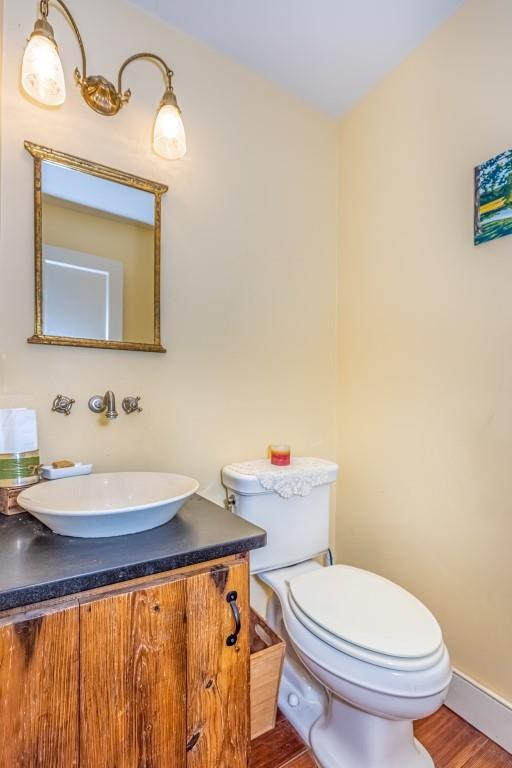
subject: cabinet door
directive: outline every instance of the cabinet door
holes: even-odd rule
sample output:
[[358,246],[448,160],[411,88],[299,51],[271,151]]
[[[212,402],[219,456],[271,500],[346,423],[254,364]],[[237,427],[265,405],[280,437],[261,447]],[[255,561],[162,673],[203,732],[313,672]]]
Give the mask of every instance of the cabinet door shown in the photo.
[[81,715],[80,750],[81,768],[184,768],[186,764],[185,740],[186,732],[186,580],[177,579],[149,587],[118,593],[80,605],[80,681]]
[[0,768],[74,768],[78,766],[78,664],[79,610],[77,601],[71,601],[58,607],[37,613],[23,613],[11,618],[0,619]]
[[[244,562],[231,566],[217,566],[203,573],[187,579],[187,768],[246,768],[248,759],[249,731],[249,636],[248,565]],[[228,646],[227,639],[235,630],[234,612],[226,597],[235,590],[237,594],[236,605],[240,613],[241,628],[235,643]]]

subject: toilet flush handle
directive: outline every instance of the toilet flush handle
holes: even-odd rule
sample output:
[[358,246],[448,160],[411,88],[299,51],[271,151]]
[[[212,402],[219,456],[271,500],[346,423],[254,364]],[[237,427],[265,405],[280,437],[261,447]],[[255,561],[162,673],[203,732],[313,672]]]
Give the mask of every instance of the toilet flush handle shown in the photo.
[[241,621],[240,614],[238,606],[236,602],[238,596],[236,591],[230,591],[226,597],[226,601],[230,604],[235,622],[235,631],[227,637],[226,642],[226,646],[232,646],[236,644],[239,634],[241,630]]

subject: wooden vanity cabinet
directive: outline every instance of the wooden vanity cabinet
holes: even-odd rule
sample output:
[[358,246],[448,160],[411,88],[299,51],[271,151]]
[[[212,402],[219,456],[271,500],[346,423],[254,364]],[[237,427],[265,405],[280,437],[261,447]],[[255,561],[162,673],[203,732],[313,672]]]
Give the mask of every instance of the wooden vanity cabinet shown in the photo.
[[78,765],[79,707],[79,602],[75,600],[40,611],[20,612],[11,617],[0,615],[0,768],[73,768]]
[[[0,768],[233,768],[247,768],[249,735],[249,626],[248,571],[246,558],[234,557],[85,593],[51,604],[0,614]],[[240,630],[234,640],[237,608],[240,614]]]

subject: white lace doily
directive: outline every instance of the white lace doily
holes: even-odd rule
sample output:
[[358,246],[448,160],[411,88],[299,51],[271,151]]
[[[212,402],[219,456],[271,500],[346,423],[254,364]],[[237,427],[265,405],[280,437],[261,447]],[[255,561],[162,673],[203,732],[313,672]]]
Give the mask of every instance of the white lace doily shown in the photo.
[[294,495],[299,496],[307,496],[311,491],[315,487],[329,482],[327,469],[332,467],[332,463],[324,460],[315,458],[300,457],[292,458],[289,466],[281,467],[271,464],[270,460],[266,459],[231,464],[230,468],[241,474],[255,476],[265,490],[273,491],[283,498],[289,498]]

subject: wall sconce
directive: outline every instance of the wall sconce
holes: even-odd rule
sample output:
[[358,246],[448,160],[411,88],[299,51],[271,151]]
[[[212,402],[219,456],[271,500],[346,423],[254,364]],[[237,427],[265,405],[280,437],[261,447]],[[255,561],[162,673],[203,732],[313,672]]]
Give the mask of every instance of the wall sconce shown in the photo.
[[[77,38],[82,58],[82,73],[76,68],[73,75],[87,105],[102,116],[115,116],[131,97],[131,90],[122,91],[122,78],[125,68],[132,62],[138,59],[146,59],[151,60],[164,69],[166,88],[158,109],[153,131],[153,149],[159,155],[167,159],[178,159],[184,156],[186,149],[185,133],[181,115],[172,84],[173,73],[162,58],[154,54],[146,52],[136,54],[128,58],[119,68],[117,89],[110,81],[100,75],[87,75],[87,67],[85,49],[78,27],[70,11],[62,0],[55,0],[63,10]],[[21,79],[22,87],[29,96],[41,104],[51,106],[59,106],[65,101],[66,91],[63,70],[52,26],[48,23],[49,0],[40,0],[40,17],[36,21],[24,52]]]

